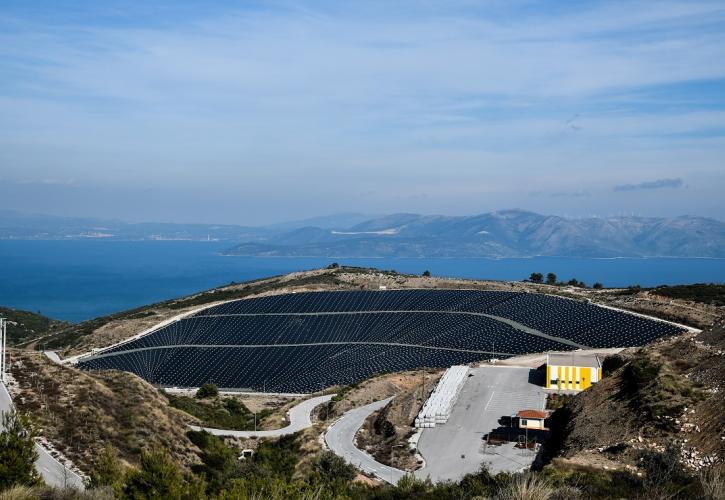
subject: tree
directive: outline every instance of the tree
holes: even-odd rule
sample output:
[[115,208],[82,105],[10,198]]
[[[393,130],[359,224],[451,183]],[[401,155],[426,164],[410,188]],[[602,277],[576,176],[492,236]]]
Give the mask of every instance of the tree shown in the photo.
[[593,284],[593,288],[598,290],[603,289],[603,284],[599,282],[597,282]]
[[7,412],[2,412],[2,430],[0,434],[0,491],[15,485],[33,486],[41,482],[39,475],[35,469],[34,464],[38,457],[35,447],[35,439],[36,435],[27,416],[20,415],[14,410]]
[[422,274],[423,277],[427,278],[431,276],[431,274],[429,270],[425,270]]
[[94,488],[109,486],[115,490],[120,489],[123,481],[123,469],[118,459],[114,448],[108,443],[100,455],[90,475],[90,486]]
[[328,267],[328,269],[338,269],[340,267],[338,263],[336,262],[332,262]]
[[543,281],[543,274],[541,273],[532,273],[529,278],[530,281],[534,283],[542,283]]
[[555,273],[549,272],[546,277],[546,283],[549,285],[556,285],[557,281],[557,276]]
[[180,499],[183,491],[182,479],[176,464],[161,450],[143,451],[140,460],[139,467],[131,470],[126,474],[125,483],[123,489],[123,497],[135,500],[149,500],[162,498],[167,499]]
[[324,451],[318,458],[313,467],[317,471],[329,478],[339,478],[346,481],[350,481],[355,478],[356,474],[355,468],[347,463],[343,458],[330,451]]
[[214,397],[218,396],[219,392],[217,385],[210,383],[206,383],[199,388],[196,393],[196,398],[200,399]]

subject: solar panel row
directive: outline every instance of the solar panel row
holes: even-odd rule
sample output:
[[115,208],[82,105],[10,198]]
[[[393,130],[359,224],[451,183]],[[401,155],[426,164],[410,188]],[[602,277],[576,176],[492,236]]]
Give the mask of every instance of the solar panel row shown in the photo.
[[[309,392],[329,385],[357,382],[377,372],[404,370],[422,366],[443,367],[485,359],[494,349],[500,356],[572,348],[544,336],[552,336],[593,347],[610,347],[642,345],[656,338],[680,332],[674,325],[562,298],[536,294],[463,290],[398,290],[394,291],[317,292],[282,295],[234,301],[212,307],[164,327],[146,336],[105,351],[101,356],[88,358],[78,365],[85,369],[119,369],[133,372],[154,384],[194,387],[210,381],[222,387],[289,392]],[[494,318],[510,319],[545,335],[536,336]]]

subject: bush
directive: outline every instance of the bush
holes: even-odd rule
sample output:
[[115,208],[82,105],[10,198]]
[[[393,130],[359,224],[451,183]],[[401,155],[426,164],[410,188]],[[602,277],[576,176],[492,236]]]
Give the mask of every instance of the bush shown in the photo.
[[196,393],[196,397],[200,399],[215,397],[219,395],[218,387],[214,384],[210,383],[206,383],[199,388]]
[[603,376],[607,376],[611,374],[615,371],[620,368],[625,364],[625,360],[620,354],[615,354],[605,357],[602,363],[602,372]]
[[497,498],[503,500],[548,500],[553,497],[555,490],[547,479],[540,475],[532,473],[524,473],[512,476],[508,484],[499,491]]
[[143,452],[140,459],[139,468],[131,469],[126,476],[123,488],[123,497],[135,500],[153,500],[161,498],[168,499],[181,499],[183,491],[182,479],[176,464],[161,450]]
[[350,481],[355,478],[357,474],[355,468],[351,465],[345,462],[343,458],[330,451],[325,451],[318,457],[313,466],[314,470],[331,480],[336,479],[341,479],[346,481]]
[[650,384],[655,381],[662,368],[662,364],[645,357],[641,357],[633,360],[625,366],[622,374],[622,378],[624,386],[623,389],[630,394],[634,394],[640,391]]
[[97,461],[94,468],[91,472],[90,477],[90,486],[94,488],[106,487],[110,487],[116,490],[120,489],[123,481],[123,468],[119,462],[115,451],[111,445],[107,444]]

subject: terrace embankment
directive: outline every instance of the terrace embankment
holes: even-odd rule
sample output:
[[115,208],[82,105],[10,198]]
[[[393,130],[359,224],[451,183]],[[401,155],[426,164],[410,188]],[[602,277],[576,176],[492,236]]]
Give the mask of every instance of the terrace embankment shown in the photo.
[[690,294],[680,294],[675,298],[658,294],[656,290],[624,289],[595,290],[569,286],[553,286],[543,284],[430,277],[400,274],[393,271],[345,267],[337,267],[294,273],[242,283],[234,283],[188,296],[162,302],[71,325],[56,323],[48,327],[47,333],[20,346],[57,350],[63,356],[70,356],[109,346],[146,330],[161,322],[204,306],[228,300],[305,291],[340,290],[368,290],[406,288],[469,289],[543,293],[599,303],[675,321],[702,328],[713,325],[722,314],[722,308],[710,303],[699,301]]
[[725,441],[721,432],[725,426],[725,394],[725,324],[721,323],[699,334],[689,333],[673,338],[662,339],[642,348],[626,350],[605,360],[605,379],[572,399],[554,416],[555,441],[549,451],[566,463],[589,466],[596,465],[614,468],[625,466],[635,468],[643,450],[662,450],[673,445],[687,466],[696,469],[712,465],[722,466],[725,455]]

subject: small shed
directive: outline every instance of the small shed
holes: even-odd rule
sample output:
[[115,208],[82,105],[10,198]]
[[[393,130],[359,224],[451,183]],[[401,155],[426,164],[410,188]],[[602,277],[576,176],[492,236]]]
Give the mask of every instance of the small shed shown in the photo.
[[541,410],[535,410],[527,409],[525,410],[521,410],[517,413],[519,428],[523,429],[538,430],[547,430],[545,424],[545,420],[548,416],[548,412]]

